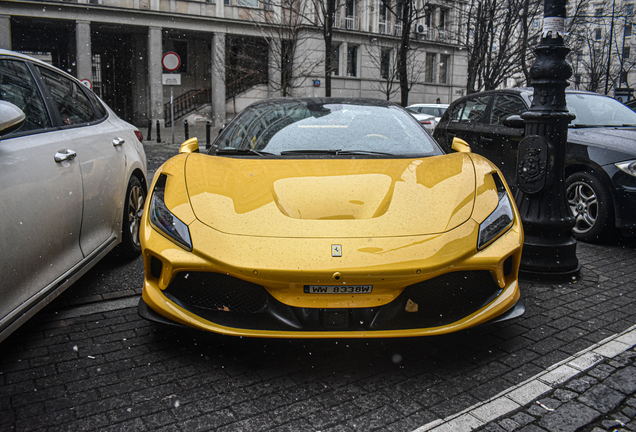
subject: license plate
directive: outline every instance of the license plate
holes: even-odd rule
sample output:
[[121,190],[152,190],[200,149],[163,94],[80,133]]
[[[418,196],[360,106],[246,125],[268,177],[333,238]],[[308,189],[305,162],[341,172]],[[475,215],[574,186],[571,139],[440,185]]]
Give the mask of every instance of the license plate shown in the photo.
[[366,294],[372,292],[372,285],[337,286],[312,285],[304,285],[304,293],[317,294]]

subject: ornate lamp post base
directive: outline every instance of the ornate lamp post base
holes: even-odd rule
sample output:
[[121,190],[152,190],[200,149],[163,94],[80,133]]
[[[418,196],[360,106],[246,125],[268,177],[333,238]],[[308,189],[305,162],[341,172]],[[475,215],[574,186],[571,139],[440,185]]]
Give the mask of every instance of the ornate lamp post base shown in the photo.
[[569,51],[564,45],[562,37],[565,17],[565,0],[546,0],[544,8],[544,27],[541,42],[535,51],[537,56],[530,72],[534,95],[530,109],[521,116],[525,122],[525,138],[521,141],[518,152],[516,201],[524,227],[524,246],[520,268],[520,277],[524,279],[561,282],[571,281],[580,278],[580,267],[576,254],[576,241],[572,236],[574,221],[567,200],[565,181],[565,154],[569,124],[575,116],[567,111],[565,92],[572,70],[564,59]]

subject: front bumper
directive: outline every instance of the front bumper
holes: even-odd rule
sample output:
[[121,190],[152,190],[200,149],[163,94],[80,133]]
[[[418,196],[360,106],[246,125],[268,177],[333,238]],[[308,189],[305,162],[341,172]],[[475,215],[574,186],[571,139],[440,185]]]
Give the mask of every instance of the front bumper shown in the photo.
[[[263,238],[241,244],[236,237],[206,228],[199,231],[195,223],[190,227],[199,244],[213,245],[206,254],[196,249],[188,253],[149,227],[143,230],[145,275],[143,297],[139,307],[140,316],[156,321],[171,322],[217,333],[242,336],[297,338],[340,338],[421,336],[449,333],[499,319],[512,318],[523,312],[517,277],[523,235],[518,224],[482,251],[475,251],[478,227],[469,223],[443,234],[405,238],[365,239],[285,239]],[[372,294],[306,294],[302,287],[310,285],[374,285]],[[314,250],[329,250],[333,243],[341,243],[344,251],[359,251],[337,259],[316,257]]]

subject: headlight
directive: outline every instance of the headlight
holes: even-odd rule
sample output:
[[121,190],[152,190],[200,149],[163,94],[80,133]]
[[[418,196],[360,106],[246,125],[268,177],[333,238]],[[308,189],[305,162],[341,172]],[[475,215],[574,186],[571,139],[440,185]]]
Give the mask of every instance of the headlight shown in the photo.
[[636,177],[636,160],[630,160],[632,161],[628,161],[617,163],[614,165],[626,173],[635,177]]
[[155,228],[183,247],[190,251],[192,250],[192,246],[188,226],[171,213],[166,206],[164,200],[165,186],[167,175],[161,174],[154,187],[151,200],[150,209],[150,220],[154,228]]
[[503,184],[497,175],[492,175],[498,190],[499,202],[497,207],[480,225],[477,249],[481,250],[495,239],[499,234],[503,232],[511,226],[514,215],[511,201]]

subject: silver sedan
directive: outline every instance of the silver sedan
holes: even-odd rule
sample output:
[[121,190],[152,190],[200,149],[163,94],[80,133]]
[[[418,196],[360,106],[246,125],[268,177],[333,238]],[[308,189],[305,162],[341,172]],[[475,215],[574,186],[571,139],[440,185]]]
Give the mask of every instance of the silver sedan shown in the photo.
[[122,120],[77,79],[38,60],[6,50],[0,50],[0,273],[0,342],[8,335],[70,285],[116,246],[119,256],[129,259],[140,255],[139,222],[146,194],[146,159],[142,144],[142,135],[135,127]]

